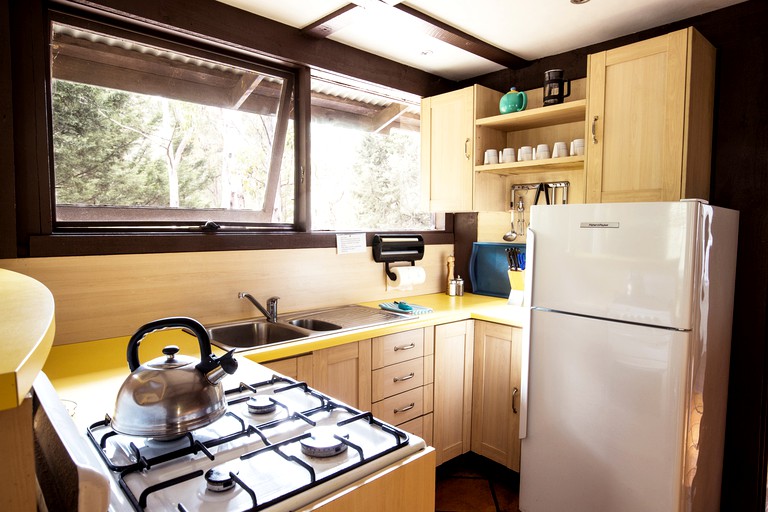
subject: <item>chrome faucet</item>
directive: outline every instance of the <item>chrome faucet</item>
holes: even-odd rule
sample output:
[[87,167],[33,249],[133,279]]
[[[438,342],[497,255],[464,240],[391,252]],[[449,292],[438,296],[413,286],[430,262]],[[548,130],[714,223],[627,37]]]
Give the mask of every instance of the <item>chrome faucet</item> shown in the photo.
[[247,299],[266,317],[267,321],[273,323],[277,322],[277,318],[278,314],[277,309],[277,304],[280,297],[274,296],[267,299],[267,307],[265,308],[250,294],[245,292],[241,292],[237,295],[241,299]]

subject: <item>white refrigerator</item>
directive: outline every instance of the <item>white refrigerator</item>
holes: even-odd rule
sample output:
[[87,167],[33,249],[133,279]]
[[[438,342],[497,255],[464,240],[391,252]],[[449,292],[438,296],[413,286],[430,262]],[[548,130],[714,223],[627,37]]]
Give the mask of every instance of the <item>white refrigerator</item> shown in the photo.
[[531,309],[524,328],[520,431],[521,442],[520,505],[521,512],[678,512],[719,511],[738,224],[738,212],[687,200],[682,202],[535,206],[532,210],[527,243],[526,303]]

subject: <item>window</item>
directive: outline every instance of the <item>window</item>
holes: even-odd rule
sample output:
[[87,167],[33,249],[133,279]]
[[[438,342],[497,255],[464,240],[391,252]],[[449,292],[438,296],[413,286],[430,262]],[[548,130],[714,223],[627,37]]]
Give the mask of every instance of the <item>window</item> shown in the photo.
[[420,209],[420,131],[420,97],[356,81],[343,77],[313,73],[311,86],[311,155],[312,169],[311,192],[311,221],[313,230],[420,230],[433,229],[434,223],[430,213]]
[[296,167],[293,113],[294,77],[292,73],[117,30],[84,28],[57,22],[52,27],[51,54],[55,228],[142,226],[169,229],[224,226],[291,229],[295,224]]

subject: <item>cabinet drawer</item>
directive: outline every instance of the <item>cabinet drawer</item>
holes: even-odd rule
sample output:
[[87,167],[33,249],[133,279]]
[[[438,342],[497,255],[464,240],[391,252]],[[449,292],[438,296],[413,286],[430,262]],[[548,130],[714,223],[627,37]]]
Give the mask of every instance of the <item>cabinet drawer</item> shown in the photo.
[[380,401],[373,404],[372,411],[374,416],[394,425],[398,425],[422,415],[423,413],[423,388],[419,387]]
[[372,384],[372,401],[378,401],[390,396],[398,394],[420,386],[424,385],[424,368],[423,359],[419,358],[392,365],[379,369],[373,371]]
[[412,359],[422,357],[424,353],[424,329],[417,329],[380,337],[373,338],[372,355],[372,365],[374,369],[379,368]]

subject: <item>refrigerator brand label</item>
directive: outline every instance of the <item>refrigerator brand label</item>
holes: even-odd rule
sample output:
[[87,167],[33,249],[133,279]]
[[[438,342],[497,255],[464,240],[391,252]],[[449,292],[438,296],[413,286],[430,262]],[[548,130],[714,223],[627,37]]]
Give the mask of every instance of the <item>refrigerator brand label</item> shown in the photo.
[[619,222],[580,222],[580,228],[619,228]]

